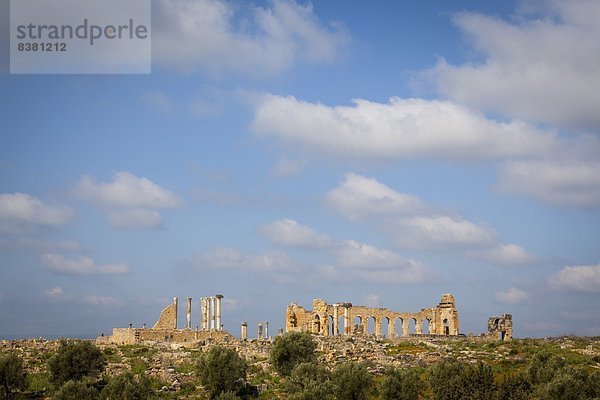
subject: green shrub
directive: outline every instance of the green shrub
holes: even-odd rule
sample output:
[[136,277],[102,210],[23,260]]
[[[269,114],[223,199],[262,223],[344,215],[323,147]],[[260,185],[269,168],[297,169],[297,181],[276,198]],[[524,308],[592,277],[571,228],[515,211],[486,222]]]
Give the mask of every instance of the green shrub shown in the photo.
[[22,359],[13,353],[6,353],[4,354],[0,354],[0,393],[4,399],[9,399],[13,398],[14,393],[26,389],[27,377],[23,367]]
[[151,385],[151,382],[149,378],[143,375],[139,376],[135,376],[131,373],[125,373],[111,378],[102,391],[100,397],[104,400],[143,400],[156,398],[156,395]]
[[566,365],[566,361],[561,357],[551,353],[546,350],[542,350],[533,356],[533,357],[528,368],[529,379],[533,385],[544,384],[550,382],[558,371],[559,371]]
[[85,377],[97,377],[103,370],[106,363],[103,353],[89,341],[65,341],[63,340],[57,352],[48,360],[48,368],[51,375],[51,380],[55,385],[59,386],[70,380],[77,381]]
[[276,338],[271,349],[270,356],[270,362],[274,369],[280,374],[284,376],[288,376],[296,365],[307,362],[314,362],[316,359],[315,353],[316,345],[311,336],[307,333],[291,332]]
[[210,393],[211,398],[215,398],[223,393],[229,392],[236,393],[240,393],[243,387],[246,376],[247,366],[245,360],[241,359],[235,350],[218,346],[214,346],[199,359],[197,370],[200,380],[205,388]]
[[418,399],[424,386],[420,379],[417,371],[413,369],[398,369],[392,368],[387,370],[380,387],[380,393],[382,400],[411,400]]
[[87,386],[84,382],[80,381],[76,381],[70,380],[63,384],[53,397],[54,400],[93,400],[97,397],[97,392],[95,388]]
[[374,387],[374,383],[373,378],[363,365],[351,362],[340,364],[334,371],[332,375],[332,380],[335,392],[335,396],[337,400],[366,400],[373,391]]
[[333,386],[330,379],[331,375],[328,370],[324,367],[315,363],[301,363],[294,368],[285,383],[285,389],[288,394],[288,398],[292,400],[324,400],[333,398]]

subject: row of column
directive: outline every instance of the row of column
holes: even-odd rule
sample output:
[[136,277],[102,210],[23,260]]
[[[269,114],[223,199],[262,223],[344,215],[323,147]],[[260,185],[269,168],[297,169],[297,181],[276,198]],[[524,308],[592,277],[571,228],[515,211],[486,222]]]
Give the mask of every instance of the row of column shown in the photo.
[[[269,322],[263,322],[265,323],[259,322],[258,325],[257,339],[260,340],[267,340],[270,338],[269,335]],[[242,322],[241,327],[241,340],[247,340],[248,336],[247,331],[247,322]]]
[[221,299],[224,297],[218,293],[217,295],[208,297],[201,297],[201,330],[215,330],[219,331],[222,330],[221,315]]
[[353,305],[350,303],[337,303],[333,305],[333,336],[339,335],[339,312],[341,307],[343,309],[344,325],[344,335],[351,335],[350,313],[350,309]]

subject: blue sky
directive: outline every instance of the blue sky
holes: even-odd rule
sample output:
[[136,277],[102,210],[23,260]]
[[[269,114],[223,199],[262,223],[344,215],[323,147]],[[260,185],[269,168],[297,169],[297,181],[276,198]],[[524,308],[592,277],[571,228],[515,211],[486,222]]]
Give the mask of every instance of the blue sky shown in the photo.
[[95,335],[119,326],[152,324],[173,296],[194,298],[193,325],[199,324],[199,297],[223,293],[225,328],[238,335],[240,322],[270,321],[273,332],[284,324],[285,306],[293,301],[309,306],[313,298],[411,311],[436,305],[442,292],[456,295],[462,333],[485,331],[488,316],[512,312],[517,336],[600,335],[600,116],[600,60],[599,1],[555,1],[297,2],[280,0],[250,3],[209,0],[154,0],[151,75],[8,75],[8,5],[2,4],[3,59],[0,89],[0,336]]

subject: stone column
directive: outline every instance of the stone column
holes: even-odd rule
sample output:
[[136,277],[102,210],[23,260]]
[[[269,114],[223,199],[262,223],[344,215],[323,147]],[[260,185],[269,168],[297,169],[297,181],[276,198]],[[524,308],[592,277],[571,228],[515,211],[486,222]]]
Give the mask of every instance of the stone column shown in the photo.
[[381,337],[381,333],[382,323],[381,319],[377,318],[376,320],[375,318],[375,335],[377,338]]
[[209,298],[210,300],[210,331],[215,330],[216,315],[215,311],[216,305],[216,298],[213,296]]
[[241,340],[247,340],[247,322],[243,322],[241,325]]
[[205,331],[206,330],[208,330],[208,305],[206,297],[203,297],[199,300],[201,300],[201,329]]
[[389,339],[391,339],[395,338],[395,324],[393,320],[389,320],[388,325],[388,330],[387,335]]
[[187,329],[191,329],[192,328],[191,319],[192,297],[187,297],[187,301],[186,318],[187,319],[186,326]]
[[349,307],[346,305],[344,305],[344,333],[345,335],[349,335],[351,334],[351,330],[349,318]]
[[265,326],[264,331],[264,337],[267,341],[269,338],[269,334],[268,330],[269,326],[269,322],[267,321],[264,326]]
[[410,319],[403,319],[402,330],[402,336],[409,336],[409,333]]
[[177,329],[178,323],[178,298],[176,297],[174,297],[173,302],[175,310],[174,326],[173,329]]
[[418,334],[422,334],[422,330],[423,320],[416,320],[415,325],[415,333]]
[[263,338],[263,324],[259,322],[258,325],[258,333],[257,338],[258,340],[262,340]]
[[333,332],[333,336],[335,336],[339,335],[339,326],[338,328],[339,320],[339,305],[334,303],[333,308],[333,329],[332,327]]
[[216,330],[220,331],[221,329],[222,331],[221,314],[221,299],[224,297],[218,293],[215,297],[216,301]]

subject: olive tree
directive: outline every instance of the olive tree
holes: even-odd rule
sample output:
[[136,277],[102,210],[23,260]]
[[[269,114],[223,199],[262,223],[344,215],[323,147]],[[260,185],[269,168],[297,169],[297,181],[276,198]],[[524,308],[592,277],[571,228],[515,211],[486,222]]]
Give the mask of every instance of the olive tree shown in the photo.
[[24,370],[22,361],[20,357],[13,353],[7,353],[3,354],[0,354],[0,393],[4,399],[9,399],[13,398],[14,393],[25,389],[26,385],[26,374]]
[[89,341],[70,341],[62,340],[58,350],[48,361],[48,368],[51,375],[51,382],[58,386],[70,380],[77,381],[87,377],[94,378],[100,375],[105,367],[106,361],[104,356],[101,350]]
[[270,356],[270,360],[273,367],[278,373],[284,376],[288,376],[297,364],[308,362],[312,362],[316,361],[315,351],[316,345],[311,336],[307,333],[295,332],[291,332],[276,338],[271,349]]
[[219,346],[214,346],[208,352],[203,354],[198,363],[197,370],[201,382],[211,395],[211,398],[215,398],[222,394],[227,392],[238,393],[242,390],[246,376],[247,368],[246,361],[239,357],[235,350],[226,348]]

